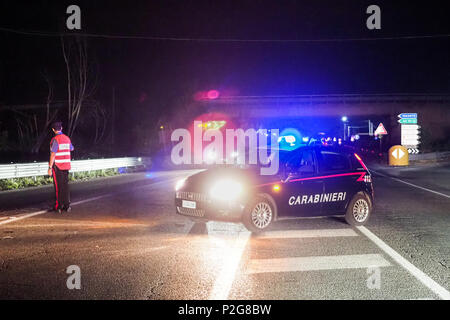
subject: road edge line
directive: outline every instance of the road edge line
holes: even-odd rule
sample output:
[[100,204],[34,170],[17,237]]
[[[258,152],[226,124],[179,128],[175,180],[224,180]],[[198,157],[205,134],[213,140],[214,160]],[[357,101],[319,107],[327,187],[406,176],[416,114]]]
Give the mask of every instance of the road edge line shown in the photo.
[[16,217],[17,216],[10,217],[7,220],[3,221],[0,222],[0,225],[3,225],[21,220],[34,216],[35,216],[49,212],[46,210],[42,210],[40,211],[39,211],[27,214],[22,216]]
[[450,300],[450,292],[435,281],[403,257],[368,229],[363,226],[357,226],[356,228],[384,252],[405,269],[413,276],[434,293],[444,300]]
[[371,169],[371,171],[375,173],[384,177],[386,177],[402,183],[418,188],[435,194],[448,198],[450,198],[450,195],[447,195],[443,193],[441,193],[437,191],[413,184],[409,182],[404,181],[398,178],[388,176],[377,171]]
[[[42,211],[38,211],[23,215],[24,216],[14,217],[16,216],[11,217],[7,220],[0,222],[0,225],[3,225],[21,220],[42,214],[51,212],[52,211],[44,210],[40,210]],[[108,197],[114,195],[112,194],[108,194],[100,196],[99,196],[82,200],[72,203],[71,206],[75,206],[81,204]]]
[[[23,215],[24,216],[13,216],[8,219],[4,221],[0,221],[0,226],[3,225],[21,220],[35,216],[50,212],[51,211],[45,210],[40,210],[42,211],[38,211]],[[81,204],[101,199],[125,192],[129,192],[129,190],[125,191],[118,192],[112,193],[111,193],[99,196],[81,200],[71,203],[71,206],[75,206]],[[155,185],[162,182],[167,182],[165,181],[156,181],[158,182],[143,185],[135,187],[133,187],[133,189],[137,189]],[[176,180],[174,179],[170,179],[169,181]]]

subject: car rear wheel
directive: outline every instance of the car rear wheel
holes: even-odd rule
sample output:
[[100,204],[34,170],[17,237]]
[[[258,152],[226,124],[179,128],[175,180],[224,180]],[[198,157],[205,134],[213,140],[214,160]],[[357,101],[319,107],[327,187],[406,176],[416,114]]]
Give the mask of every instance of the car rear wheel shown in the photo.
[[274,210],[272,205],[266,197],[262,196],[257,196],[246,208],[243,217],[243,223],[246,228],[250,231],[254,233],[259,233],[267,229],[270,225],[274,219]]
[[347,209],[345,217],[346,222],[351,225],[355,226],[359,226],[363,225],[368,221],[371,214],[372,208],[371,203],[367,196],[363,193],[357,193],[351,201]]

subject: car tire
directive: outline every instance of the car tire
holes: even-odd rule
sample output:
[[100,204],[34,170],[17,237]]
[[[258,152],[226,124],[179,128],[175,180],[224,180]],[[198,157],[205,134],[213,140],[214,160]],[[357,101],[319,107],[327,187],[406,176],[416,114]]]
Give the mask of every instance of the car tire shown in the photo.
[[250,232],[255,233],[260,233],[264,231],[271,225],[274,220],[275,215],[275,211],[273,206],[269,199],[261,195],[260,196],[256,196],[254,200],[249,203],[245,208],[243,216],[242,221],[244,225]]
[[348,224],[354,226],[360,226],[365,224],[369,220],[372,210],[372,205],[370,199],[362,192],[358,192],[353,198],[350,202],[346,210],[345,219]]

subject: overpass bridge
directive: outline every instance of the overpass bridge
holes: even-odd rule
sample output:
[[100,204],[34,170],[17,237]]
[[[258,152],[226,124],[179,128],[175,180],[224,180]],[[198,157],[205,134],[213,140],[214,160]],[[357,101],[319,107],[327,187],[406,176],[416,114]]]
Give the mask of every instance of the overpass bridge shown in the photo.
[[397,115],[403,112],[411,112],[418,113],[418,121],[426,138],[432,141],[448,140],[450,136],[450,94],[411,94],[401,93],[399,94],[362,94],[316,95],[263,96],[240,96],[222,97],[212,100],[205,100],[198,102],[206,112],[221,112],[238,121],[248,121],[252,123],[274,119],[291,119],[334,118],[338,124],[343,114],[350,119],[371,119],[377,125],[382,121],[389,133],[387,139],[390,144],[400,143],[400,127]]
[[290,117],[321,116],[338,116],[344,114],[351,116],[359,116],[382,115],[390,114],[395,115],[402,112],[414,112],[421,113],[425,108],[440,111],[450,108],[450,95],[398,94],[343,94],[341,95],[300,95],[278,96],[243,96],[221,97],[219,99],[202,101],[207,107],[208,111],[219,111],[226,112],[229,116],[238,117],[255,117],[260,118],[285,116]]

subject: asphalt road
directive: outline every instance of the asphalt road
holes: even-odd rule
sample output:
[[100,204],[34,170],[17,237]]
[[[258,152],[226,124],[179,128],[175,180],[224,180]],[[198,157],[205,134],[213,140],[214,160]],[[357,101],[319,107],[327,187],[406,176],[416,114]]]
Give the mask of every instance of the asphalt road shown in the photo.
[[[39,213],[49,204],[45,201],[51,194],[51,188],[45,187],[31,190],[0,193],[0,299],[440,299],[450,296],[450,167],[439,167],[408,169],[388,169],[378,166],[374,168],[375,208],[371,219],[365,228],[352,228],[339,218],[302,219],[278,222],[263,236],[251,236],[241,225],[215,222],[195,223],[174,213],[173,188],[176,180],[193,173],[189,171],[174,171],[132,174],[72,184],[73,211],[69,214]],[[81,273],[81,289],[68,290],[66,269],[72,265],[79,266]]]

